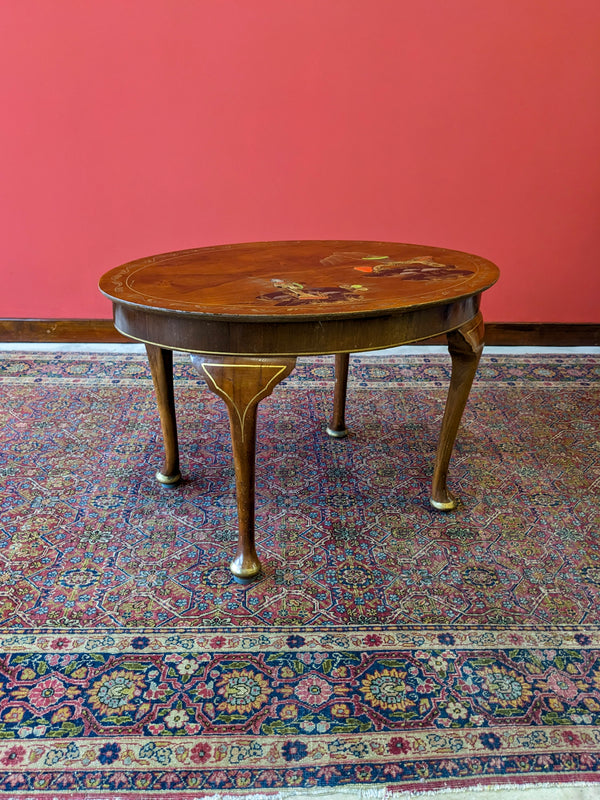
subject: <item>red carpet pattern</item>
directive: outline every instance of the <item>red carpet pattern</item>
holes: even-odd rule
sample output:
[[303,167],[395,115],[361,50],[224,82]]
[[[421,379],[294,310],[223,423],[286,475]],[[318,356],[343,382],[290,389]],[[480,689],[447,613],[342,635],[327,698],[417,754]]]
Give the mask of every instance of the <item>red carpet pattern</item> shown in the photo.
[[332,398],[332,359],[301,360],[295,372],[260,407],[257,470],[257,543],[265,575],[248,588],[234,583],[227,568],[235,544],[234,484],[226,413],[181,355],[176,362],[176,393],[184,483],[177,490],[162,489],[152,477],[161,460],[161,440],[149,373],[142,355],[3,353],[0,370],[0,511],[0,797],[58,796],[192,797],[220,790],[264,791],[278,788],[378,784],[407,788],[541,778],[591,780],[600,770],[600,607],[598,394],[600,358],[574,355],[483,357],[451,464],[450,485],[462,500],[456,512],[441,514],[428,506],[428,489],[449,372],[447,356],[353,357],[347,419],[353,435],[341,442],[324,435]]

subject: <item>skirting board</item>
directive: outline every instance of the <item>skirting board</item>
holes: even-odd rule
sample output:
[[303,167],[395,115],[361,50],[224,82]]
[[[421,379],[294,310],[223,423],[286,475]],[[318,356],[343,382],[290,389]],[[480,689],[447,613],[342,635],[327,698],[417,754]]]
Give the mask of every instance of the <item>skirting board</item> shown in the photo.
[[[0,319],[0,342],[25,342],[32,343],[41,342],[72,343],[111,343],[132,341],[116,331],[111,319]],[[496,323],[492,322],[485,325],[485,343],[491,346],[506,346],[553,347],[600,346],[600,324],[536,323]],[[420,344],[438,344],[446,342],[444,336],[426,340]]]

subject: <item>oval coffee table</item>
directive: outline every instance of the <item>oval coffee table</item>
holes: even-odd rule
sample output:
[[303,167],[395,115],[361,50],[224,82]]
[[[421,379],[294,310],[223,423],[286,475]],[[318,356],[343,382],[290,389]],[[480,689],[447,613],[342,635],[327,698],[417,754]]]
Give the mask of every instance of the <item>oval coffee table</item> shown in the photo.
[[115,326],[122,334],[145,343],[156,393],[165,449],[165,462],[156,476],[161,485],[174,486],[181,480],[173,388],[172,350],[187,351],[209,389],[225,401],[229,414],[235,469],[239,535],[231,570],[238,583],[256,580],[262,568],[254,545],[256,411],[259,402],[293,370],[298,355],[335,354],[336,376],[332,417],[326,432],[337,438],[347,434],[344,416],[349,353],[398,346],[446,333],[453,366],[433,474],[431,504],[438,510],[452,510],[457,502],[447,488],[447,470],[456,435],[483,347],[483,321],[479,309],[481,293],[497,281],[499,269],[492,263],[475,255],[432,247],[384,242],[324,240],[234,244],[173,252],[136,260],[107,272],[100,280],[100,290],[113,302]]

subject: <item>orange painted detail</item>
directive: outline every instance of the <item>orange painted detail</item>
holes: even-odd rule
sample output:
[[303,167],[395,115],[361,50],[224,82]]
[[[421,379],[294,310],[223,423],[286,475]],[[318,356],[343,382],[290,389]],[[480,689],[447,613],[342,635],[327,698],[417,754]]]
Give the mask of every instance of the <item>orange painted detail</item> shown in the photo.
[[[433,256],[429,255],[420,256],[403,260],[394,259],[387,256],[381,256],[356,252],[337,252],[320,261],[324,265],[350,265],[355,270],[372,275],[387,276],[394,275],[403,280],[420,281],[427,281],[442,278],[453,278],[472,274],[472,269],[459,268],[453,264],[442,263],[435,260]],[[363,262],[372,262],[367,265]]]

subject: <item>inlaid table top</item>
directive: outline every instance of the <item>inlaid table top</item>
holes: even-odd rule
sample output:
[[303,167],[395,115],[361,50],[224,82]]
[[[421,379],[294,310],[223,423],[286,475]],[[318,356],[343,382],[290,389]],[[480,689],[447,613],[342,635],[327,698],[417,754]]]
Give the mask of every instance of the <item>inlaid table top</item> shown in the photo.
[[[100,290],[117,304],[115,322],[121,332],[144,341],[197,352],[288,354],[322,353],[386,347],[453,329],[456,319],[433,314],[430,325],[417,325],[418,330],[393,326],[362,342],[351,336],[349,341],[340,341],[337,327],[329,325],[324,336],[309,323],[403,315],[477,296],[497,280],[498,268],[485,258],[457,251],[417,245],[367,241],[327,240],[234,244],[172,252],[137,260],[108,271],[100,281]],[[185,313],[189,332],[198,320],[215,323],[203,331],[202,337],[166,330],[165,317],[175,317]],[[273,322],[273,336],[264,332],[254,341],[255,330],[244,322]],[[146,324],[140,324],[139,313],[146,311]],[[473,316],[471,303],[464,317]]]
[[452,362],[452,374],[433,473],[431,503],[437,510],[453,510],[458,503],[446,487],[447,470],[455,438],[483,346],[483,321],[479,309],[481,293],[498,280],[498,268],[485,258],[457,251],[409,244],[351,240],[326,240],[234,244],[180,251],[143,258],[110,270],[100,280],[100,290],[113,301],[115,326],[121,333],[145,343],[155,387],[165,449],[165,461],[155,477],[164,486],[174,487],[181,480],[173,385],[172,350],[187,350],[209,389],[224,400],[229,412],[236,480],[239,538],[231,570],[236,581],[247,582],[257,579],[262,569],[254,544],[256,407],[291,372],[299,355],[336,353],[336,377],[332,418],[325,429],[331,437],[342,438],[348,433],[344,419],[349,353],[386,348],[446,333]]
[[488,260],[463,252],[417,245],[364,241],[330,241],[324,240],[234,244],[172,252],[140,259],[116,268],[105,274],[100,283],[101,290],[109,297],[138,306],[163,310],[183,310],[187,313],[259,317],[284,317],[381,313],[387,309],[410,308],[437,302],[442,298],[466,296],[486,289],[496,281],[499,269]]

